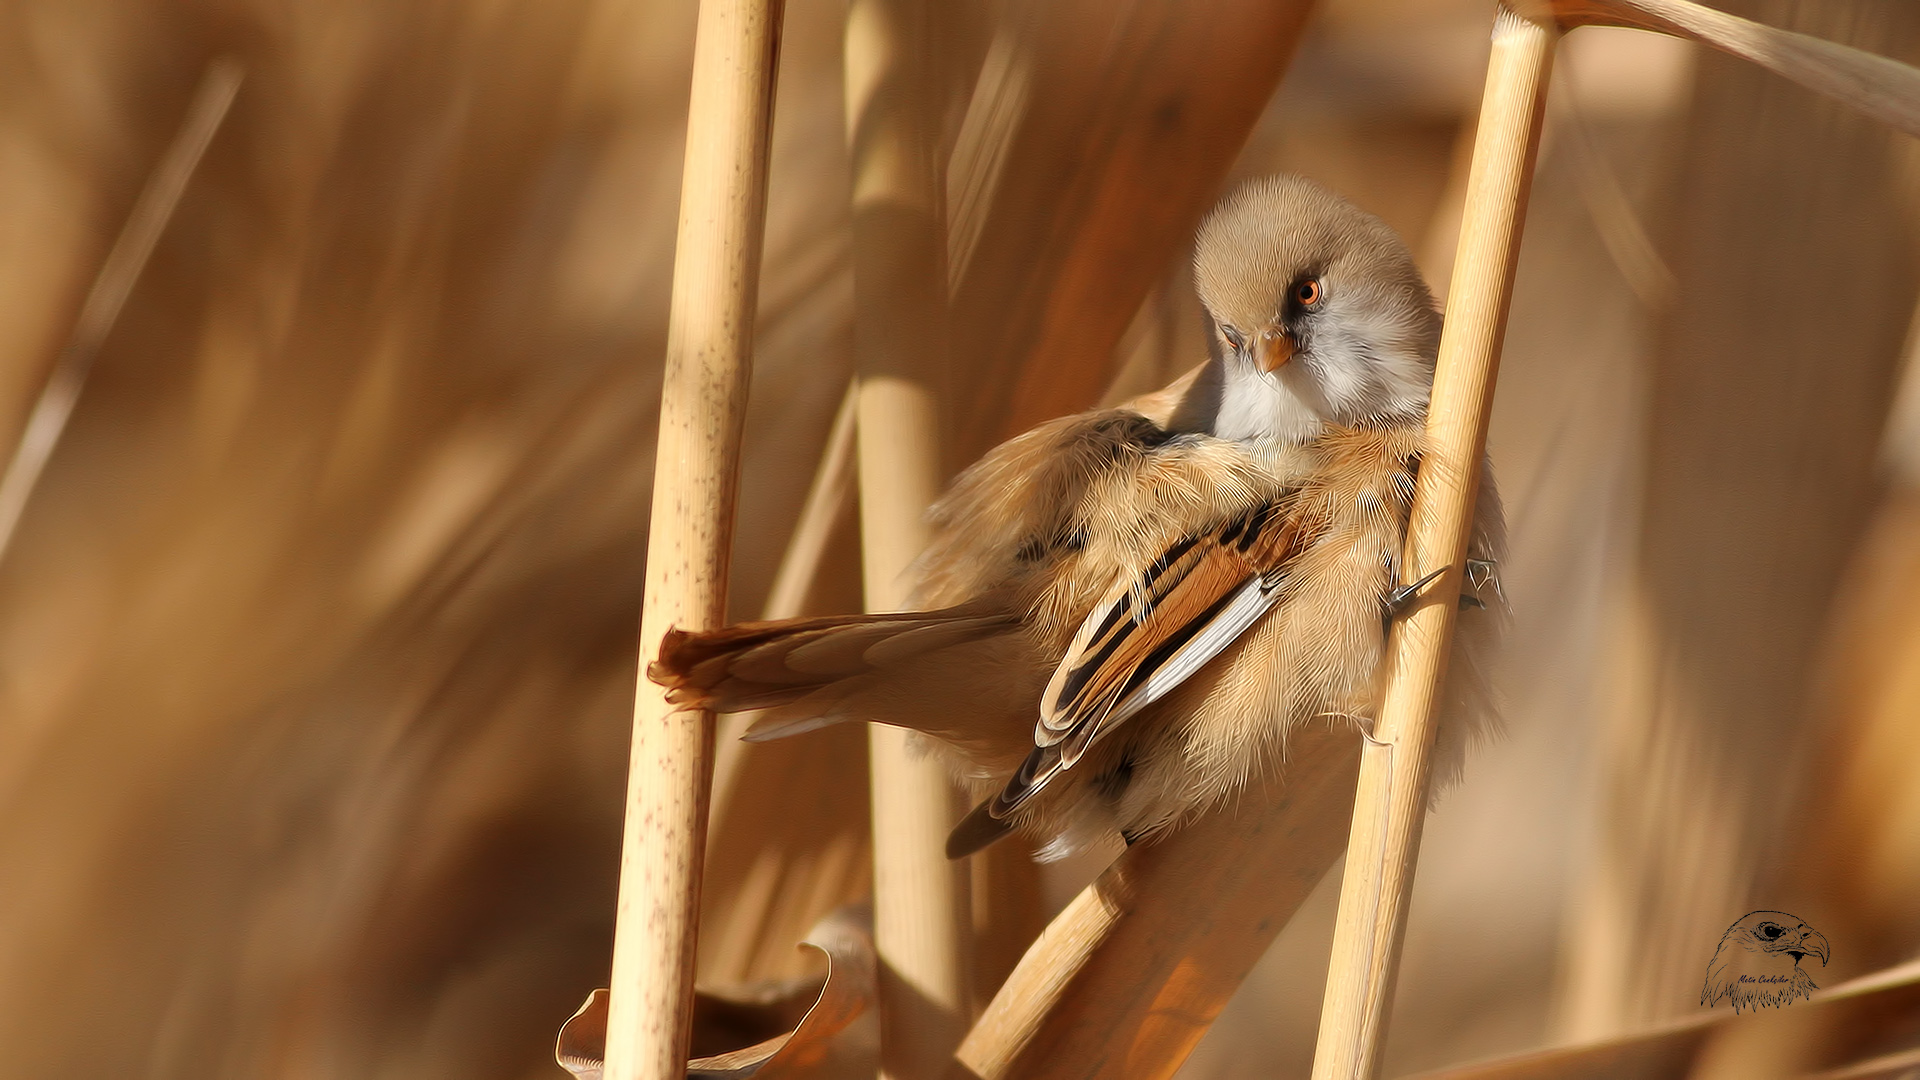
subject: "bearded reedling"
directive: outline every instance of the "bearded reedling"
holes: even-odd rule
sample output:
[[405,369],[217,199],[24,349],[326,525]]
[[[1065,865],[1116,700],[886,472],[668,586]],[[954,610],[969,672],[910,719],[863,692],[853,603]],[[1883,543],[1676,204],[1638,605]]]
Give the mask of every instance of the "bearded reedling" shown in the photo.
[[[1324,720],[1368,725],[1380,702],[1387,620],[1430,581],[1402,582],[1399,571],[1442,319],[1404,244],[1379,220],[1302,178],[1252,180],[1231,193],[1200,227],[1194,263],[1196,286],[1218,336],[1213,357],[1189,376],[1126,407],[1097,410],[1043,424],[987,453],[932,510],[938,536],[919,563],[918,597],[928,610],[748,623],[696,634],[669,632],[649,673],[677,704],[718,711],[767,710],[746,737],[760,741],[856,719],[909,727],[937,739],[985,798],[948,838],[948,855],[962,858],[1018,827],[1042,843],[1041,857],[1059,857],[1117,832],[1129,842],[1163,831],[1276,771],[1292,726]],[[1469,736],[1492,721],[1484,666],[1506,614],[1493,574],[1505,542],[1499,499],[1489,476],[1482,480],[1467,578],[1434,759],[1442,780],[1458,775]]]

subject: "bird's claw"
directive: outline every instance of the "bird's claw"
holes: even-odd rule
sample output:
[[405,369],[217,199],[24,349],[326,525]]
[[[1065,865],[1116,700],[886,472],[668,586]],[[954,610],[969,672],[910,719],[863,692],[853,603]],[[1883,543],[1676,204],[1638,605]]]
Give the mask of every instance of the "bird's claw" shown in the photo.
[[1386,594],[1384,601],[1389,616],[1396,616],[1403,613],[1410,603],[1422,589],[1445,573],[1448,567],[1441,567],[1410,584],[1397,587]]
[[1495,596],[1505,605],[1506,601],[1498,575],[1498,565],[1494,560],[1469,558],[1464,563],[1465,581],[1475,595],[1469,596],[1463,593],[1461,602],[1485,610],[1488,605],[1477,595],[1490,585]]
[[[1472,592],[1463,592],[1459,599],[1461,609],[1473,608],[1486,609],[1487,604],[1476,594],[1490,583],[1498,590],[1496,574],[1497,564],[1491,560],[1470,558],[1464,561],[1464,579]],[[1402,614],[1423,588],[1444,574],[1448,567],[1442,567],[1409,584],[1395,588],[1386,595],[1384,603],[1390,617]]]

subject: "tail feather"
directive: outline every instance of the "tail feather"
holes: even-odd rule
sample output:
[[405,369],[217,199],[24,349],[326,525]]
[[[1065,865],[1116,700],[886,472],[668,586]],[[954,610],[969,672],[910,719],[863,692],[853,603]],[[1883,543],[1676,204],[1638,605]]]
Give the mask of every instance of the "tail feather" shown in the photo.
[[863,654],[869,644],[920,625],[916,622],[892,621],[868,624],[849,624],[803,629],[705,662],[707,678],[789,685],[817,685],[823,678],[830,679],[865,670]]
[[905,631],[876,643],[866,651],[865,660],[875,666],[885,666],[928,652],[976,640],[984,636],[1002,633],[1018,624],[1016,620],[1003,614],[948,619]]
[[649,678],[667,688],[669,701],[724,712],[792,705],[826,688],[941,649],[1005,633],[1019,625],[1017,617],[975,603],[936,611],[831,616],[740,624],[704,632],[670,631],[663,640],[658,660],[648,667]]
[[792,639],[798,635],[881,622],[924,618],[924,613],[900,613],[896,614],[858,614],[747,622],[699,632],[670,629],[663,639],[658,659],[649,666],[649,678],[668,686],[700,680],[703,673],[712,670],[711,660],[729,660],[760,645]]
[[[1011,774],[1031,752],[1034,709],[1054,665],[1043,644],[1024,631],[1021,620],[1000,605],[977,603],[941,610],[893,614],[836,616],[739,625],[702,633],[670,632],[648,673],[675,704],[721,712],[760,711],[744,738],[756,742],[791,736],[841,722],[870,721],[908,728],[933,737],[928,745],[963,777],[977,780]],[[967,843],[983,845],[1011,828],[996,818]]]
[[[874,669],[882,664],[872,654],[891,641],[908,640],[918,631],[943,626],[943,620],[923,617],[882,621],[838,627],[812,633],[794,642],[776,661],[787,670],[810,677],[838,678]],[[756,648],[756,659],[764,662],[775,659],[779,647],[772,643]]]

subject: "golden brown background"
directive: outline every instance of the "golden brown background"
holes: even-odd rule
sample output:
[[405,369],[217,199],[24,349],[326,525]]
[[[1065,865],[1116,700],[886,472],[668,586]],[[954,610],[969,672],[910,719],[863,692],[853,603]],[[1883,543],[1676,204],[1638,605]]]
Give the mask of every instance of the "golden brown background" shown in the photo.
[[[556,1077],[551,1036],[588,990],[606,982],[653,439],[689,75],[694,0],[17,0],[0,8],[0,435],[15,438],[117,233],[212,59],[237,57],[246,79],[96,365],[0,570],[0,1077]],[[1795,911],[1834,941],[1824,986],[1913,955],[1920,933],[1920,379],[1903,384],[1920,281],[1920,161],[1914,144],[1756,69],[1637,31],[1578,30],[1562,49],[1490,437],[1513,525],[1507,737],[1483,749],[1428,826],[1389,1053],[1390,1074],[1618,1030],[1697,1009],[1698,980],[1723,928],[1757,906]],[[1448,274],[1492,5],[1478,0],[1323,0],[1279,92],[1200,51],[1172,73],[1257,116],[1232,174],[1297,170],[1341,190],[1404,235],[1438,287]],[[852,369],[840,3],[790,0],[779,88],[765,266],[732,587],[736,615],[759,612]],[[985,271],[956,297],[956,442],[978,451],[999,416],[1030,419],[1158,385],[1205,353],[1181,248],[1119,265],[1154,287],[1108,357],[1006,366],[1049,332],[1020,242],[1057,224],[1043,196],[1087,147],[1033,136],[989,197]],[[823,733],[783,785],[742,785],[785,809],[779,859],[715,846],[708,918],[772,894],[800,928],[864,880],[862,738]],[[1305,1075],[1325,969],[1337,873],[1282,936],[1182,1074],[1204,1078]],[[956,119],[994,64],[1097,62],[1112,24],[1163,4],[971,0],[951,6]],[[1920,9],[1907,0],[1718,0],[1728,10],[1920,62]],[[781,928],[707,950],[702,977],[723,980],[799,971]],[[810,602],[823,611],[859,602],[850,528]],[[1045,879],[1056,906],[1097,868],[1068,865]],[[1191,181],[1178,157],[1160,164],[1170,189]]]

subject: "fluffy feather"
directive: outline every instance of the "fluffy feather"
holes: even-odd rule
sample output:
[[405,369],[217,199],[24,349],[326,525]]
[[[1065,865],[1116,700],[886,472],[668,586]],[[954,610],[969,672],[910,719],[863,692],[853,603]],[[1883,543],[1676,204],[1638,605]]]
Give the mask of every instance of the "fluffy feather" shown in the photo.
[[[1098,410],[1046,423],[998,447],[960,477],[932,512],[937,538],[919,563],[919,612],[746,625],[669,639],[651,673],[679,703],[723,710],[765,708],[754,737],[783,735],[849,719],[901,725],[934,736],[987,800],[954,831],[948,853],[961,856],[1020,826],[1047,842],[1043,855],[1061,855],[1114,830],[1133,840],[1156,833],[1230,796],[1277,766],[1292,727],[1314,722],[1370,723],[1380,696],[1388,594],[1401,583],[1398,567],[1424,435],[1424,411],[1439,317],[1403,246],[1377,221],[1304,181],[1281,178],[1232,195],[1202,231],[1195,272],[1224,348],[1201,372],[1129,408]],[[1496,584],[1485,578],[1469,584],[1482,607],[1463,611],[1441,721],[1437,768],[1443,781],[1457,772],[1468,736],[1492,713],[1481,661],[1505,615]],[[1496,563],[1504,546],[1498,496],[1484,476],[1472,557]],[[1292,342],[1291,358],[1274,372],[1257,367],[1249,342],[1262,335]]]

